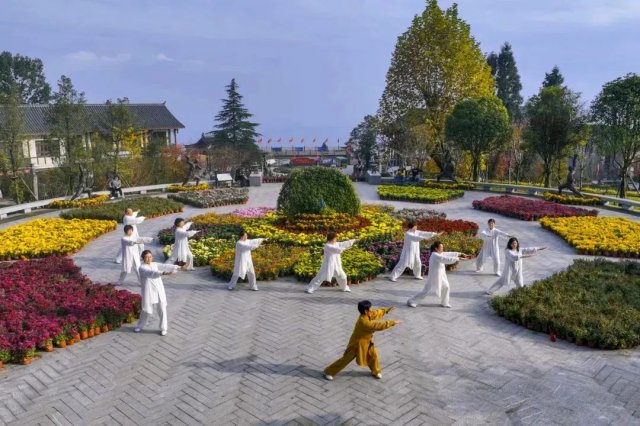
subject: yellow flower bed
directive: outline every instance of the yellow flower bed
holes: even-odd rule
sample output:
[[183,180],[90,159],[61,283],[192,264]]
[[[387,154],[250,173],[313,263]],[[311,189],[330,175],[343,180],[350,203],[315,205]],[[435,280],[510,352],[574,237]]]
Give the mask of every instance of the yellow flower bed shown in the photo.
[[586,197],[581,197],[570,195],[561,195],[556,193],[546,192],[543,194],[543,198],[547,201],[557,202],[557,203],[573,205],[601,205],[602,203],[599,198],[584,196]]
[[47,208],[59,209],[76,208],[83,208],[87,207],[100,205],[109,200],[109,195],[99,195],[88,198],[78,199],[72,201],[68,200],[55,200],[48,204]]
[[240,225],[244,224],[247,220],[246,218],[232,214],[226,214],[208,213],[206,214],[198,215],[188,219],[195,224],[202,225]]
[[[277,213],[271,212],[262,217],[247,221],[243,226],[251,238],[267,238],[272,242],[278,242],[283,244],[303,246],[320,245],[326,243],[326,236],[321,233],[296,233],[277,227],[279,217]],[[355,230],[351,230],[337,233],[338,241],[356,239],[363,244],[394,239],[402,235],[402,222],[375,208],[363,208],[361,216],[369,221],[371,225]]]
[[186,186],[175,184],[177,185],[171,185],[166,188],[166,191],[171,192],[197,191],[201,191],[209,189],[208,183],[204,182],[197,185],[186,185]]
[[626,257],[640,258],[640,223],[622,218],[614,218],[608,217],[596,218],[586,217],[567,217],[553,218],[545,217],[540,220],[541,226],[557,234],[578,250],[580,254]]
[[7,260],[38,258],[51,255],[65,255],[76,252],[83,248],[87,243],[103,234],[116,229],[117,222],[112,221],[85,219],[77,219],[67,220],[55,218],[37,219],[24,224],[17,225],[0,232],[0,240],[2,244],[0,248],[0,260]]

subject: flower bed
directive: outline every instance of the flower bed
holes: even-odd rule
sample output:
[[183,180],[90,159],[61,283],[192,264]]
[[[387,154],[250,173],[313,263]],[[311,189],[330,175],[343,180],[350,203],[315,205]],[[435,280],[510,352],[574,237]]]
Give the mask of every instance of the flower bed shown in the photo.
[[421,219],[416,222],[419,230],[434,232],[443,232],[447,233],[458,232],[464,233],[470,236],[476,236],[479,226],[474,222],[457,219],[458,220],[445,219],[437,217],[433,217],[431,218]]
[[446,202],[450,200],[462,197],[465,191],[454,189],[441,189],[413,186],[379,185],[377,191],[380,199],[387,200],[405,201],[434,204]]
[[557,234],[578,250],[579,254],[640,258],[640,223],[623,218],[617,218],[605,217],[601,218],[579,217],[569,217],[567,218],[544,218],[539,221],[543,227]]
[[173,193],[178,192],[201,191],[209,189],[209,186],[207,182],[204,182],[197,185],[181,185],[177,184],[173,185],[169,185],[166,189],[167,192],[171,192]]
[[102,204],[109,200],[109,195],[95,195],[95,196],[88,198],[77,199],[72,201],[70,200],[55,200],[51,202],[47,205],[47,208],[55,209],[84,208],[94,206]]
[[484,200],[476,200],[472,203],[474,208],[477,209],[505,215],[523,220],[530,221],[537,220],[544,217],[594,216],[599,213],[595,210],[588,210],[580,208],[570,207],[551,202],[524,198],[506,195],[485,198]]
[[[296,263],[302,254],[306,252],[306,248],[298,247],[284,246],[276,244],[265,244],[252,251],[252,258],[257,280],[263,281],[276,279],[281,276],[290,275],[293,271],[294,264]],[[209,263],[211,267],[212,274],[226,280],[230,279],[232,275],[234,266],[235,250],[233,248],[226,251],[221,255],[211,259]]]
[[461,182],[455,183],[457,182],[446,182],[428,181],[424,181],[424,186],[428,188],[446,189],[469,190],[475,190],[475,185],[470,183]]
[[116,229],[116,221],[94,220],[67,220],[54,218],[36,219],[23,224],[13,226],[0,232],[0,240],[2,244],[0,248],[0,260],[25,259],[38,258],[53,255],[65,255],[79,251],[90,241],[105,233]]
[[267,213],[274,212],[276,208],[266,207],[256,207],[252,208],[237,209],[232,212],[233,215],[238,216],[243,218],[247,218],[262,217]]
[[438,212],[434,210],[422,209],[408,208],[404,208],[390,213],[391,215],[404,221],[412,220],[417,221],[422,219],[439,218],[444,219],[446,218],[446,214],[442,212]]
[[325,234],[330,231],[335,232],[345,232],[350,230],[357,231],[372,224],[367,218],[360,216],[354,216],[344,213],[331,213],[329,214],[302,214],[293,218],[289,218],[285,216],[279,216],[276,225],[283,230],[295,233],[310,233]]
[[586,197],[582,197],[567,195],[562,195],[555,193],[549,192],[545,192],[543,195],[544,200],[563,204],[576,205],[585,205],[589,206],[602,205],[602,201],[598,198],[585,196]]
[[[189,246],[194,257],[194,266],[206,266],[210,260],[221,255],[235,246],[235,239],[224,239],[213,237],[204,237],[206,238],[194,239],[189,239]],[[173,249],[173,245],[166,245],[163,250],[166,260],[170,257]]]
[[[237,240],[243,228],[239,225],[227,224],[206,224],[202,225],[198,224],[194,224],[189,230],[198,230],[201,231],[188,240],[190,241],[195,241],[206,238],[222,239]],[[174,243],[175,227],[171,227],[159,231],[158,236],[159,242],[164,245],[172,244]]]
[[[373,254],[365,250],[358,248],[352,248],[342,252],[342,265],[345,272],[350,283],[355,284],[372,279],[380,273],[384,271],[384,266],[381,260]],[[322,263],[322,247],[316,247],[302,254],[292,270],[299,281],[310,281],[319,271]]]
[[126,208],[131,208],[135,211],[139,211],[147,218],[151,218],[179,212],[183,210],[183,204],[170,200],[154,197],[140,197],[142,198],[127,199],[112,203],[108,203],[96,206],[79,209],[70,210],[60,213],[60,217],[67,219],[89,219],[112,220],[117,221],[121,223]]
[[81,274],[80,269],[74,265],[71,259],[59,257],[51,257],[41,260],[19,261],[7,267],[0,268],[0,351],[0,361],[10,361],[20,363],[28,363],[35,354],[37,349],[53,350],[53,343],[61,347],[74,343],[83,336],[95,335],[97,329],[98,333],[120,326],[123,321],[135,318],[140,309],[140,296],[124,290],[117,290],[111,285],[95,285],[87,278]]
[[169,194],[168,198],[190,205],[201,208],[208,208],[236,204],[243,204],[248,201],[249,193],[248,188],[217,188],[202,191],[180,192],[173,194]]
[[552,341],[555,337],[582,345],[607,349],[631,348],[640,345],[640,265],[636,262],[613,262],[602,259],[593,261],[577,260],[567,270],[535,283],[531,286],[513,291],[506,296],[493,298],[490,304],[498,314],[515,323],[533,330],[551,334]]
[[262,180],[262,183],[283,183],[287,180],[288,176],[264,176]]
[[241,216],[230,214],[207,213],[207,214],[198,215],[191,218],[190,217],[190,221],[194,223],[194,225],[219,225],[228,224],[241,225],[245,223],[247,219]]

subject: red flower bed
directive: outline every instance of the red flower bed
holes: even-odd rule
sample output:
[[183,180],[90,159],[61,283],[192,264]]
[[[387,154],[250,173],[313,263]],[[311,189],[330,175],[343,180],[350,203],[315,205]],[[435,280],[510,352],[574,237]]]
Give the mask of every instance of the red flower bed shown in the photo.
[[590,210],[562,205],[557,203],[511,196],[507,195],[489,197],[482,200],[473,201],[473,207],[477,209],[505,215],[528,221],[537,220],[544,217],[594,216],[599,213],[595,210]]
[[291,159],[290,163],[294,166],[312,166],[317,164],[317,160],[307,157],[296,157],[292,159]]
[[437,217],[430,217],[432,218],[421,219],[416,222],[420,231],[441,232],[449,233],[454,232],[460,232],[470,236],[474,236],[477,234],[479,226],[473,222],[462,220],[453,220]]
[[35,354],[36,348],[50,350],[54,343],[60,346],[77,341],[79,335],[89,335],[112,328],[119,327],[123,321],[133,319],[140,312],[140,296],[124,290],[117,290],[111,285],[96,285],[79,271],[71,259],[62,257],[51,257],[44,259],[17,262],[0,266],[0,361],[25,362]]

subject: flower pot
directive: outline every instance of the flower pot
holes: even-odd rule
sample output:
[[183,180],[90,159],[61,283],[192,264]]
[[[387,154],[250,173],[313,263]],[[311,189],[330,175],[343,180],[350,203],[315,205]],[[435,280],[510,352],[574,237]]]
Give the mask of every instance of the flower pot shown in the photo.
[[60,348],[66,348],[67,344],[66,345],[66,341],[62,340],[62,341],[56,343],[56,346]]
[[96,336],[100,334],[101,334],[101,330],[100,327],[96,327],[92,330],[94,330],[94,336]]
[[3,363],[4,362],[0,361],[0,369],[4,367]]
[[68,346],[70,346],[74,344],[75,342],[76,341],[72,338],[68,338],[70,339],[67,339],[66,344]]
[[81,339],[81,337],[79,333],[76,333],[73,337],[74,342],[76,343],[80,341]]
[[94,337],[95,333],[94,335],[94,329],[92,328],[88,330],[88,337],[90,338]]
[[21,359],[20,364],[25,365],[29,365],[31,362],[31,358],[26,356]]
[[45,346],[44,350],[47,352],[52,352],[54,348],[53,345],[54,344],[49,344]]
[[89,337],[88,335],[88,331],[86,330],[82,330],[80,334],[80,338],[83,340],[88,338]]

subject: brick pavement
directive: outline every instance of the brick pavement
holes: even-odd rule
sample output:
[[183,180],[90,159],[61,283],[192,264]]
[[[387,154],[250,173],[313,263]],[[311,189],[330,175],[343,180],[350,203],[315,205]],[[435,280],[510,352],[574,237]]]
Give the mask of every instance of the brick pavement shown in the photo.
[[[290,278],[262,284],[256,294],[240,284],[237,291],[227,292],[224,282],[212,277],[206,267],[165,279],[169,303],[169,335],[161,338],[154,329],[135,335],[130,325],[65,349],[46,354],[28,366],[8,366],[0,374],[0,423],[21,425],[246,424],[386,424],[506,424],[640,424],[640,350],[602,351],[579,347],[565,342],[551,343],[545,335],[534,333],[494,315],[482,291],[493,283],[493,276],[473,274],[473,265],[468,262],[450,276],[452,310],[439,308],[433,296],[417,309],[404,308],[405,301],[423,285],[409,277],[392,284],[381,277],[369,283],[354,286],[351,295],[323,287],[312,296],[302,293],[303,285]],[[365,297],[378,305],[396,304],[399,308],[390,317],[407,321],[403,325],[376,335],[384,376],[380,382],[369,377],[366,370],[351,365],[331,383],[321,379],[321,369],[341,354],[357,315],[355,303]],[[524,222],[496,215],[498,226],[518,236],[524,245],[547,245],[550,249],[524,262],[526,283],[567,267],[578,255],[558,237],[542,229],[536,222]],[[112,262],[120,232],[102,236],[73,257],[91,279],[101,282],[116,281],[119,271]],[[487,193],[469,192],[462,199],[430,208],[447,212],[449,218],[464,218],[484,224],[490,215],[471,209],[471,200],[486,197]],[[251,188],[250,206],[274,206],[279,185]],[[171,224],[176,214],[144,222],[140,227],[141,235],[152,235]],[[364,201],[376,201],[375,187],[356,185]],[[186,218],[203,210],[188,208]],[[230,211],[235,206],[209,210]],[[156,256],[160,256],[160,246],[153,246]],[[421,205],[384,202],[398,206]],[[602,215],[622,215],[604,210]],[[132,282],[127,288],[139,291]]]

